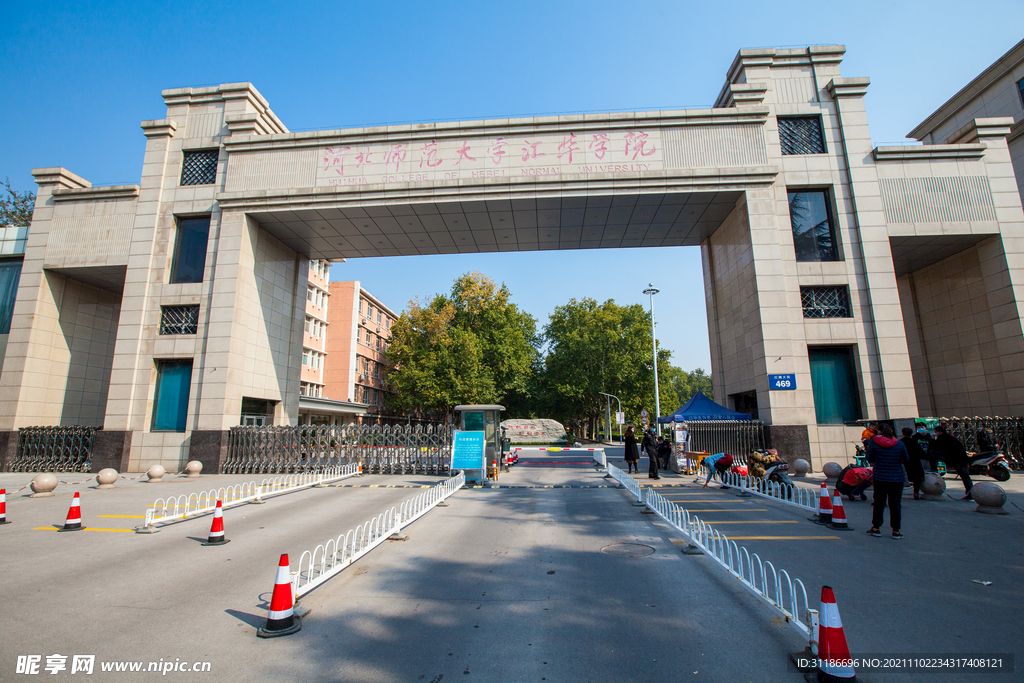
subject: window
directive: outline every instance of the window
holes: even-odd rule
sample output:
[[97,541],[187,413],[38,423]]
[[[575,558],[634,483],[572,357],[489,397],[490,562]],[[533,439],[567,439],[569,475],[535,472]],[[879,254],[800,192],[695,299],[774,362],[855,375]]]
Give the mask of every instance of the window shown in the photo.
[[1024,107],[1024,79],[1018,81],[1017,84],[1022,104]]
[[817,424],[841,424],[861,419],[861,408],[857,378],[854,365],[853,347],[843,346],[824,346],[820,347],[808,347],[809,360]]
[[210,216],[195,218],[177,218],[177,228],[176,241],[171,268],[170,284],[199,283],[203,282],[210,225]]
[[369,404],[370,398],[370,389],[365,387],[363,389],[363,398],[362,402],[366,404]]
[[275,402],[261,399],[242,397],[240,424],[244,426],[264,426],[269,424],[273,425],[273,418],[275,410]]
[[157,373],[151,431],[170,431],[185,432],[192,371],[192,359],[187,360],[157,360]]
[[309,397],[322,398],[322,385],[308,382],[300,382],[300,395]]
[[828,190],[802,190],[788,192],[791,221],[797,262],[838,261],[839,259],[830,207],[830,196]]
[[371,342],[371,334],[369,330],[366,330],[365,335],[365,344],[369,346]]
[[187,305],[183,306],[161,306],[161,318],[159,334],[168,335],[197,334],[199,315],[199,305]]
[[372,319],[373,313],[373,307],[368,302],[367,305],[367,317],[371,319]]
[[803,318],[849,318],[853,317],[850,304],[848,288],[844,286],[824,286],[820,287],[800,287],[803,312]]
[[388,318],[386,320],[386,329],[390,330],[391,324],[391,320],[392,319]]
[[22,265],[22,260],[11,260],[7,261],[0,261],[0,334],[9,334]]
[[206,185],[215,183],[219,153],[219,149],[206,149],[202,150],[192,150],[184,151],[180,184],[184,186],[191,185]]
[[378,310],[377,315],[377,323],[379,326],[382,322],[382,314],[380,310]]
[[814,154],[822,154],[826,152],[822,134],[821,118],[817,116],[809,117],[780,117],[778,120],[780,141],[783,155]]
[[379,363],[375,363],[374,366],[374,377],[379,378],[380,376],[380,372],[381,366]]

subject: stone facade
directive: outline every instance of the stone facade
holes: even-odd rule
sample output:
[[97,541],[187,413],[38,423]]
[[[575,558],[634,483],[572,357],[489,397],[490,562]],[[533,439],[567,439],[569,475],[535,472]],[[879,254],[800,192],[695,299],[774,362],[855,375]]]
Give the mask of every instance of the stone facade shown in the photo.
[[547,419],[509,419],[501,422],[501,426],[506,432],[506,436],[514,443],[554,443],[565,437],[566,431],[563,425],[555,420]]
[[[0,384],[0,429],[102,420],[110,459],[127,457],[130,471],[158,461],[173,472],[191,458],[214,464],[244,406],[262,405],[273,424],[294,424],[299,416],[301,386],[317,383],[299,361],[312,342],[303,335],[311,261],[371,256],[642,246],[701,246],[703,258],[715,394],[751,407],[788,445],[815,462],[848,460],[859,429],[842,420],[905,418],[950,407],[973,413],[1024,413],[1024,218],[1008,142],[1019,126],[1013,118],[956,117],[956,133],[918,146],[874,147],[863,102],[869,80],[841,76],[842,46],[741,50],[712,109],[561,116],[290,133],[248,83],[165,91],[166,117],[141,124],[147,140],[139,185],[98,187],[60,167],[34,171],[40,188]],[[205,259],[190,282],[176,280],[188,224],[208,219]],[[198,305],[198,324],[187,333],[166,333],[165,308]],[[956,349],[940,316],[948,301],[972,312],[954,318]],[[785,391],[769,384],[772,374],[793,375]],[[196,176],[196,160],[205,156],[210,174]]]

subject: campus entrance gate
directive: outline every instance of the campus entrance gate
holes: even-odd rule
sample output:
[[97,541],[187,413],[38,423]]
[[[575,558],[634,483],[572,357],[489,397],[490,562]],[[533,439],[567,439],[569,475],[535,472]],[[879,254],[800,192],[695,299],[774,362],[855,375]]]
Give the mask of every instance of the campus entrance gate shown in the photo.
[[[643,246],[701,246],[715,394],[764,421],[772,447],[813,462],[847,459],[857,431],[843,420],[916,416],[920,401],[936,413],[955,414],[953,383],[925,381],[947,358],[926,343],[931,330],[919,310],[935,310],[953,262],[970,281],[972,318],[958,322],[960,358],[978,354],[990,359],[971,370],[988,390],[970,394],[973,414],[1024,415],[1024,385],[1022,312],[1016,293],[1024,290],[1024,244],[1002,236],[1024,232],[1024,219],[1006,144],[1009,127],[1002,119],[978,119],[965,125],[954,144],[873,148],[863,102],[868,80],[840,77],[843,47],[747,50],[738,53],[714,108],[476,121],[291,133],[249,83],[164,91],[167,117],[141,123],[147,142],[140,184],[97,188],[64,168],[35,169],[39,190],[0,383],[0,461],[14,458],[18,428],[36,425],[103,425],[93,446],[93,466],[137,472],[158,461],[172,471],[194,458],[209,472],[222,471],[244,400],[261,402],[276,427],[297,423],[308,259]],[[189,326],[161,324],[175,314]]]

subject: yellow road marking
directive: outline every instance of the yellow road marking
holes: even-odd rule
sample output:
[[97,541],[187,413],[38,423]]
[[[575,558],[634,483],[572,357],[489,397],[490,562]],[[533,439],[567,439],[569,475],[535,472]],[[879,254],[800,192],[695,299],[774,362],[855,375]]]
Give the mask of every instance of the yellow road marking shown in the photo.
[[692,512],[734,512],[767,511],[767,509],[746,508],[740,509],[696,509],[682,508]]
[[145,515],[97,515],[97,517],[102,518],[145,518]]
[[715,499],[685,499],[687,500],[673,501],[669,501],[676,504],[685,503],[706,503],[710,502],[714,503],[721,502],[721,500]]
[[[83,530],[90,531],[99,531],[122,532],[134,533],[136,531],[133,529],[110,529],[106,528],[84,527]],[[51,530],[56,531],[60,529],[57,527],[36,527],[32,530]]]
[[838,536],[741,536],[727,536],[731,540],[814,540],[818,539],[837,540],[841,538]]
[[701,520],[706,523],[713,526],[723,524],[785,524],[790,523],[795,524],[799,522],[796,520],[760,520],[738,521],[710,521],[706,519]]

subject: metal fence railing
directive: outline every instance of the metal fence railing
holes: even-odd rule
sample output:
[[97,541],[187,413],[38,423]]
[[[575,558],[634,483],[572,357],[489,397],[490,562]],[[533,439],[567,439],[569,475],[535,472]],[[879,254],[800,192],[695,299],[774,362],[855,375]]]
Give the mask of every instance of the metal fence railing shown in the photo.
[[358,475],[358,464],[351,464],[343,466],[326,468],[318,473],[287,475],[263,480],[259,485],[254,481],[221,487],[213,490],[158,499],[146,509],[144,526],[135,531],[142,533],[152,533],[156,531],[155,525],[193,517],[213,511],[219,499],[222,503],[222,507],[226,508],[248,502],[259,503],[266,497],[322,485]]
[[362,462],[364,474],[417,474],[444,475],[449,471],[452,425],[302,425],[298,426],[253,426],[232,428],[229,439],[228,452],[222,467],[223,473],[273,473],[316,472],[325,468]]
[[976,437],[978,429],[990,429],[994,433],[996,442],[1006,455],[1012,469],[1024,469],[1024,417],[976,416],[972,417],[947,417],[933,418],[947,424],[951,435],[955,437],[963,443],[968,451],[977,451]]
[[726,452],[744,459],[753,451],[765,448],[764,426],[761,420],[738,421],[716,420],[687,422],[689,437],[689,451],[700,451],[710,453]]
[[8,472],[88,472],[91,466],[93,447],[96,433],[101,427],[83,426],[50,426],[46,427],[27,427],[19,429],[17,453],[14,459],[8,464]]
[[390,536],[421,517],[465,485],[465,476],[463,471],[411,499],[402,503],[397,510],[393,507],[351,530],[327,541],[310,551],[306,551],[300,556],[298,571],[292,574],[293,596],[297,599],[326,581],[381,544]]
[[677,506],[650,487],[641,489],[634,479],[614,466],[608,465],[608,473],[655,513],[683,535],[687,541],[713,560],[759,600],[780,616],[799,633],[808,639],[808,645],[812,652],[817,652],[818,611],[809,607],[805,585],[800,579],[790,577],[785,570],[775,568],[771,562],[762,560],[756,553],[751,553],[685,509]]

